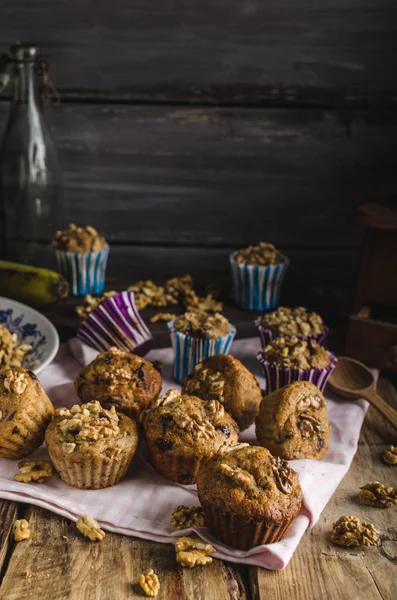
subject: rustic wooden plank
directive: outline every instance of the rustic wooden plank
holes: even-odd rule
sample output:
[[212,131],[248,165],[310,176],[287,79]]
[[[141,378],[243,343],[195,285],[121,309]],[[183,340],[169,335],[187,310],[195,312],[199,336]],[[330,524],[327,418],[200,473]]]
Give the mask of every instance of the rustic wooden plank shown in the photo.
[[357,247],[360,231],[348,218],[358,204],[396,185],[394,150],[397,131],[397,111],[341,111],[269,109],[193,108],[70,104],[50,111],[49,120],[52,125],[64,174],[67,219],[83,224],[88,222],[99,228],[110,241],[153,245],[230,246],[238,247],[262,239],[273,240],[277,245],[293,247]]
[[[389,600],[394,597],[397,574],[397,562],[391,558],[397,554],[396,508],[379,509],[358,504],[357,497],[360,485],[376,480],[397,487],[397,470],[386,465],[379,459],[388,444],[397,442],[396,431],[374,409],[370,408],[360,438],[359,447],[351,468],[320,517],[319,521],[311,532],[306,533],[286,570],[277,572],[270,572],[250,567],[250,582],[254,600],[262,600],[270,598],[277,600],[288,598],[292,600],[330,600],[336,598],[343,600],[358,598],[362,600]],[[352,514],[374,523],[388,540],[383,540],[382,549],[366,548],[344,548],[333,545],[328,539],[332,524],[339,516]],[[397,392],[388,380],[380,380],[379,390],[390,404],[397,408]]]
[[0,581],[1,583],[2,576],[7,566],[9,555],[12,547],[11,532],[13,524],[17,518],[17,511],[18,507],[16,503],[0,499]]
[[[172,600],[248,600],[249,596],[244,582],[237,568],[215,560],[204,568],[182,569],[175,559],[175,553],[172,545],[160,544],[108,533],[102,543],[95,543],[83,538],[76,529],[74,523],[39,508],[30,507],[25,516],[31,524],[32,539],[16,545],[0,590],[1,600],[16,600],[27,597],[37,600],[44,598],[55,600],[96,600],[100,598],[116,600],[140,599],[144,596],[137,580],[141,573],[153,568],[159,577],[161,588],[159,597]],[[28,572],[34,573],[31,578],[25,577]]]
[[162,101],[199,101],[292,103],[303,102],[326,104],[330,102],[391,104],[395,102],[396,40],[396,8],[390,0],[354,0],[342,3],[337,0],[326,0],[322,2],[285,0],[258,2],[211,0],[192,1],[176,0],[165,9],[162,0],[118,0],[115,4],[99,0],[93,5],[91,0],[58,0],[55,11],[51,1],[3,0],[0,36],[4,47],[18,39],[31,39],[32,34],[53,57],[54,80],[64,96],[76,97],[80,95]]

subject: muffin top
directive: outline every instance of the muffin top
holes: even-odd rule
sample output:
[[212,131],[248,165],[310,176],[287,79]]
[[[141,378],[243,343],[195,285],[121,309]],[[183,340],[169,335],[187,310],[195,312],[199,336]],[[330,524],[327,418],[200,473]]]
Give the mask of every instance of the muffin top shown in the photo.
[[83,402],[88,402],[94,399],[99,401],[106,409],[114,405],[117,410],[133,418],[137,418],[141,410],[145,409],[160,394],[162,382],[160,373],[150,362],[137,355],[125,352],[115,347],[111,347],[106,351],[101,353],[87,366],[79,373],[75,381],[76,392]]
[[104,409],[98,401],[93,401],[82,405],[75,405],[71,408],[61,408],[56,410],[55,416],[46,433],[46,441],[56,443],[61,446],[62,452],[66,454],[91,452],[95,450],[102,453],[108,448],[114,449],[118,441],[128,437],[133,438],[138,442],[138,427],[135,422],[124,415],[117,413],[113,405],[110,410]]
[[263,315],[260,322],[263,327],[281,335],[285,335],[303,337],[308,337],[322,333],[324,328],[324,323],[320,315],[314,312],[309,312],[305,307],[297,307],[293,309],[286,307],[279,307],[277,310]]
[[234,515],[258,521],[268,520],[277,523],[294,516],[299,512],[302,499],[302,493],[297,473],[291,469],[286,461],[272,456],[269,451],[264,448],[243,443],[222,449],[200,468],[197,480],[198,493],[200,501],[204,499],[223,512],[230,512]]
[[12,367],[21,367],[26,354],[32,350],[32,346],[28,344],[19,344],[17,333],[12,334],[8,328],[0,324],[0,368],[4,365],[8,365]]
[[66,230],[56,232],[53,242],[53,246],[58,249],[63,251],[70,252],[85,253],[102,251],[104,248],[106,243],[104,238],[91,226],[87,226],[84,228],[78,227],[74,224],[69,224]]
[[261,351],[262,357],[268,362],[279,366],[304,370],[327,368],[330,364],[329,356],[326,350],[314,340],[301,340],[294,336],[292,337],[277,337]]
[[261,242],[254,246],[250,246],[239,251],[234,259],[238,263],[259,266],[265,266],[279,264],[283,262],[283,258],[281,254],[272,243]]
[[143,423],[146,439],[155,443],[158,452],[164,452],[172,450],[192,451],[196,454],[201,453],[209,456],[223,445],[237,444],[239,431],[237,425],[231,416],[225,412],[224,407],[216,400],[206,402],[196,397],[182,394],[177,390],[170,390],[162,397],[157,399],[143,415]]
[[262,394],[258,383],[254,376],[238,359],[226,354],[219,354],[210,357],[198,364],[183,382],[183,393],[194,395],[205,400],[218,400],[236,421],[241,431],[252,424],[257,413],[262,399]]
[[225,336],[231,331],[232,327],[231,323],[221,314],[217,313],[210,315],[205,312],[186,312],[175,320],[174,325],[175,330],[192,337],[215,339]]

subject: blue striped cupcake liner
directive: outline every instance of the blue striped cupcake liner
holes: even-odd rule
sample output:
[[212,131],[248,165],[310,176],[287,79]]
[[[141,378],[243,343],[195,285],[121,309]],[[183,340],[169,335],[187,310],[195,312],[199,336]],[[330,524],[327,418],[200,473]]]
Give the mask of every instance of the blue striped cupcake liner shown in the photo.
[[236,329],[234,325],[228,334],[216,339],[199,338],[187,335],[174,329],[174,319],[168,323],[172,344],[174,351],[174,360],[173,375],[176,381],[180,383],[193,369],[198,364],[208,357],[218,354],[228,354],[231,345],[236,333]]
[[230,255],[230,262],[233,280],[235,300],[240,307],[250,310],[274,310],[278,305],[281,288],[282,283],[289,265],[289,259],[283,255],[283,262],[275,265],[261,266],[251,265],[238,263],[235,259],[237,251]]
[[83,253],[62,251],[57,249],[55,250],[58,263],[61,272],[69,283],[69,290],[71,295],[76,296],[84,296],[88,294],[99,294],[103,292],[105,287],[105,273],[109,249],[108,243],[101,252],[95,252]]
[[330,360],[330,365],[324,369],[314,369],[306,370],[277,366],[265,360],[260,350],[256,356],[262,368],[265,380],[265,393],[269,394],[295,381],[310,381],[322,391],[323,391],[330,375],[337,363],[337,358],[332,353],[328,352],[328,356]]
[[326,337],[330,329],[325,325],[324,326],[323,331],[318,334],[310,336],[301,336],[297,335],[293,336],[289,336],[285,334],[281,334],[264,327],[261,324],[261,317],[258,317],[255,321],[255,325],[257,329],[262,344],[262,348],[266,347],[270,343],[277,337],[280,337],[280,334],[283,337],[296,337],[299,339],[307,341],[311,339],[316,341],[317,343],[321,344]]
[[131,352],[143,356],[153,347],[154,341],[150,332],[140,315],[135,305],[133,292],[125,291],[103,301],[81,324],[77,332],[77,337],[89,345],[100,351],[107,350],[110,346],[115,346],[124,351]]

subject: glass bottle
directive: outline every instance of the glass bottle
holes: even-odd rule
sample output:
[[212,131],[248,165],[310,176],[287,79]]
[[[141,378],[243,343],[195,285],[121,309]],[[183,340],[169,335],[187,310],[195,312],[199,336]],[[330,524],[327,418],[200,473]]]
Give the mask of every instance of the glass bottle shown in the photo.
[[50,131],[45,122],[42,104],[43,77],[47,77],[46,62],[38,53],[37,46],[17,44],[12,46],[8,62],[11,67],[12,99],[10,111],[0,152],[0,189],[2,250],[3,258],[20,262],[41,264],[47,267],[43,245],[48,245],[56,230],[63,227],[62,184],[57,155]]

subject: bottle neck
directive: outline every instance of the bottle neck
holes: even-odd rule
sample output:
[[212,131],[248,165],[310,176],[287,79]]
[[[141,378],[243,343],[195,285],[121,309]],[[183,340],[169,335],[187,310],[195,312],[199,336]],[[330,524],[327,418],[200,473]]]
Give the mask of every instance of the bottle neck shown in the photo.
[[39,90],[39,85],[38,76],[35,69],[35,62],[16,62],[13,67],[12,76],[12,101],[13,105],[28,104],[34,104],[39,107],[41,107],[41,100]]

